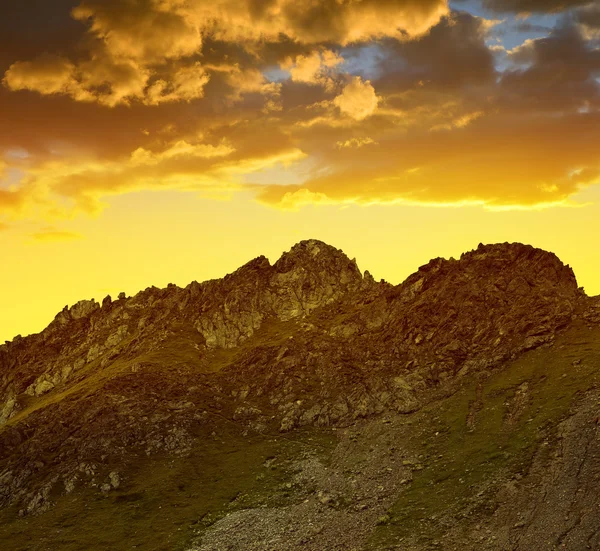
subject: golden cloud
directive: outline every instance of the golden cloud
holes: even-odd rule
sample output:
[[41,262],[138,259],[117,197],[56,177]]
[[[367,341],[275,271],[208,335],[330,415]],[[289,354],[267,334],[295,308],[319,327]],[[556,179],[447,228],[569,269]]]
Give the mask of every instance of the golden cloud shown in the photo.
[[163,151],[155,152],[142,148],[136,149],[131,155],[130,162],[133,166],[152,165],[156,165],[164,161],[194,159],[209,159],[228,156],[236,150],[226,142],[216,145],[202,143],[196,144],[192,144],[184,140],[179,140]]
[[345,140],[336,142],[336,147],[341,148],[359,148],[363,147],[367,145],[377,144],[377,142],[370,137],[366,137],[362,138],[352,138]]
[[298,55],[294,60],[290,56],[280,64],[282,69],[289,71],[292,82],[297,82],[317,85],[321,85],[331,90],[334,85],[334,80],[331,73],[333,69],[344,61],[342,57],[336,53],[330,50],[325,50],[321,51],[315,51],[307,55]]
[[90,22],[89,33],[100,41],[111,58],[118,60],[136,60],[142,65],[161,63],[166,59],[178,59],[200,51],[202,44],[202,33],[198,23],[191,20],[183,2],[152,1],[144,0],[133,2],[125,2],[113,0],[84,0],[72,10],[72,15],[75,19],[86,23]]
[[189,102],[204,96],[204,86],[209,82],[210,78],[205,69],[197,62],[189,66],[182,67],[173,74],[172,78],[168,81],[161,79],[154,82],[147,90],[147,103],[154,105],[167,102],[185,101]]
[[[15,61],[5,74],[4,83],[10,90],[32,90],[46,95],[55,94],[67,95],[78,101],[95,101],[110,107],[135,101],[148,105],[180,101],[191,101],[201,97],[211,74],[198,63],[206,39],[240,47],[258,56],[264,45],[285,40],[305,44],[337,43],[342,45],[383,37],[395,37],[404,40],[424,33],[448,11],[446,0],[363,0],[359,2],[332,0],[315,3],[297,2],[293,0],[273,0],[267,3],[258,3],[254,0],[221,0],[209,3],[202,0],[140,0],[136,2],[123,2],[119,0],[84,0],[72,10],[72,17],[88,25],[88,58],[76,63],[65,57],[45,55],[30,61]],[[325,50],[306,56],[297,56],[290,67],[293,81],[329,83],[325,73],[342,61],[332,51]],[[229,79],[230,86],[242,86],[233,95],[243,95],[249,86],[257,86],[258,76],[252,75],[252,80],[242,71]],[[268,91],[267,84],[263,83],[261,93]],[[223,54],[222,62],[227,62],[227,55]]]
[[6,86],[13,91],[26,90],[38,92],[45,95],[60,94],[70,95],[75,99],[82,101],[91,100],[91,96],[84,94],[75,76],[76,68],[69,60],[59,56],[44,54],[34,60],[14,63],[6,72],[3,81]]
[[[298,208],[307,204],[477,204],[492,208],[531,208],[568,203],[579,190],[598,181],[600,126],[600,98],[596,78],[600,65],[597,49],[576,24],[563,21],[544,38],[527,41],[504,58],[509,66],[497,71],[487,39],[491,23],[462,11],[439,17],[433,8],[446,3],[376,2],[295,3],[273,0],[269,3],[217,1],[212,4],[190,0],[89,1],[80,4],[88,13],[92,45],[79,57],[43,56],[13,63],[5,74],[0,107],[0,156],[12,146],[28,150],[26,160],[6,155],[1,164],[0,209],[4,215],[48,217],[99,211],[104,197],[132,191],[173,189],[221,196],[244,190],[256,193],[259,201],[278,208]],[[390,21],[379,21],[370,26],[371,38],[387,33],[381,40],[339,48],[353,36],[366,37],[356,13],[379,18],[411,7],[424,22],[430,16],[438,22],[415,40],[397,30],[381,31]],[[163,36],[176,30],[191,37],[188,44]],[[8,90],[33,90],[54,98],[12,94]],[[321,19],[309,19],[325,6],[337,8]],[[280,176],[283,183],[304,182],[300,185],[263,185]],[[132,37],[125,36],[127,18],[131,18]],[[109,110],[103,107],[126,104],[132,108]],[[21,121],[18,113],[24,108],[32,115]],[[134,13],[143,7],[146,12],[138,22]],[[156,24],[158,39],[147,30]]]
[[95,58],[82,64],[78,67],[63,58],[45,55],[31,62],[18,62],[12,65],[6,73],[3,82],[5,86],[14,91],[23,90],[35,91],[45,95],[59,94],[66,95],[78,101],[90,102],[94,101],[112,107],[121,104],[129,104],[133,99],[145,105],[157,105],[163,103],[194,100],[203,97],[204,88],[210,77],[199,63],[174,68],[168,78],[155,80],[150,84],[150,71],[130,60],[117,62],[109,58]]
[[227,139],[215,144],[196,141],[178,140],[160,149],[137,148],[127,157],[111,161],[88,159],[68,159],[48,161],[27,169],[15,192],[0,192],[0,208],[5,211],[11,206],[3,196],[19,198],[25,208],[35,212],[36,218],[68,217],[81,212],[93,214],[102,209],[102,199],[108,196],[142,190],[175,190],[217,194],[222,194],[242,189],[244,176],[278,165],[287,165],[303,158],[305,154],[276,135],[272,143],[244,146],[244,136],[237,139],[247,151],[239,151]]
[[381,98],[376,95],[375,90],[369,81],[363,81],[361,77],[355,75],[350,83],[345,86],[341,94],[334,98],[333,104],[338,107],[341,113],[359,121],[368,117],[374,114],[376,110]]
[[276,98],[280,95],[281,85],[282,84],[268,81],[260,70],[254,68],[246,69],[241,69],[238,64],[230,67],[218,68],[217,70],[227,72],[227,82],[233,91],[227,97],[234,102],[241,101],[242,97],[247,94],[260,94],[268,97],[271,107],[270,111],[277,109]]
[[450,130],[454,128],[464,128],[471,123],[484,115],[483,111],[475,111],[477,112],[467,113],[457,117],[450,121],[434,125],[431,129],[433,131],[446,130]]
[[56,242],[78,240],[84,238],[81,234],[74,232],[59,230],[52,228],[45,228],[40,231],[30,234],[30,238],[38,242]]
[[265,41],[278,42],[282,35],[300,43],[311,44],[330,42],[344,45],[375,38],[417,36],[425,32],[449,11],[446,0],[363,0],[359,2],[351,1],[325,0],[318,2],[299,2],[295,0],[273,0],[261,3],[251,0],[226,0],[210,3],[199,0],[185,2],[171,0],[160,3],[180,13],[187,21],[220,40],[231,42],[254,42]]
[[[265,186],[259,194],[260,202],[286,210],[308,204],[427,204],[436,205],[465,204],[483,205],[489,208],[537,208],[541,206],[568,204],[571,197],[584,188],[600,182],[600,158],[592,145],[600,136],[600,113],[584,121],[580,114],[553,120],[528,118],[525,122],[520,115],[507,119],[499,115],[486,117],[485,124],[471,124],[444,132],[413,131],[409,134],[394,130],[380,130],[376,147],[365,147],[355,150],[340,146],[324,150],[321,143],[314,145],[321,150],[321,161],[314,169],[313,175],[300,185]],[[308,134],[304,143],[311,143]],[[468,163],[464,153],[468,151]]]

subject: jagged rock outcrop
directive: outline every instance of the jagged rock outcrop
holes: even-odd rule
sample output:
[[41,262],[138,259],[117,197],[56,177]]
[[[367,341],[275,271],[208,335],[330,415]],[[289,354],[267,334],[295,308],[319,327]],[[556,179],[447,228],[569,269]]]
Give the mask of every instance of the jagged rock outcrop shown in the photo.
[[40,509],[48,501],[47,486],[83,484],[96,479],[109,462],[133,453],[186,455],[197,439],[213,437],[225,421],[253,434],[289,432],[297,427],[347,427],[360,419],[383,413],[408,414],[460,387],[463,377],[489,372],[529,349],[551,344],[556,335],[578,315],[593,323],[598,307],[579,290],[572,270],[551,253],[520,244],[482,245],[457,260],[434,259],[398,286],[376,282],[341,251],[314,239],[297,244],[272,265],[264,256],[255,259],[222,279],[163,289],[152,287],[129,298],[82,301],[62,311],[43,333],[13,341],[0,349],[0,430],[0,505],[20,502],[25,512]]
[[[173,325],[182,324],[197,331],[193,344],[200,352],[217,348],[232,348],[251,337],[267,318],[284,321],[308,315],[317,308],[337,300],[345,294],[370,284],[369,280],[364,280],[355,262],[351,261],[340,251],[326,244],[313,240],[299,243],[281,257],[273,267],[265,257],[255,259],[221,280],[209,281],[201,284],[194,282],[184,289],[172,285],[165,289],[149,288],[128,299],[123,296],[117,301],[103,300],[102,307],[93,300],[79,302],[71,308],[66,307],[42,333],[6,344],[4,358],[0,355],[0,403],[6,403],[10,396],[45,394],[88,366],[97,362],[104,367],[124,353],[139,354],[160,347],[160,343],[171,335]],[[20,406],[17,400],[11,410],[15,414]]]
[[448,376],[462,369],[469,369],[484,362],[488,365],[518,354],[522,351],[551,341],[557,329],[567,324],[584,295],[578,288],[573,271],[553,254],[522,244],[500,244],[496,245],[481,245],[474,251],[463,254],[459,260],[436,259],[421,268],[391,293],[393,302],[390,309],[389,337],[403,343],[412,359],[436,362],[435,374]]
[[469,372],[487,370],[528,349],[552,342],[557,330],[566,325],[585,297],[578,288],[573,272],[553,254],[519,244],[503,244],[481,247],[457,260],[434,259],[397,287],[381,285],[366,292],[350,295],[332,310],[326,310],[280,347],[260,351],[260,359],[253,355],[228,368],[236,380],[249,382],[249,397],[269,396],[270,404],[276,405],[282,416],[281,430],[314,423],[325,425],[363,417],[390,409],[400,412],[414,411],[433,388],[450,389],[457,380]]
[[284,321],[308,315],[316,309],[338,299],[348,292],[357,290],[364,281],[355,261],[351,261],[339,250],[316,240],[302,241],[286,253],[272,266],[265,257],[259,257],[225,278],[219,293],[203,303],[206,314],[197,319],[195,326],[204,337],[208,348],[232,348],[253,334],[260,326],[265,318],[272,317]]

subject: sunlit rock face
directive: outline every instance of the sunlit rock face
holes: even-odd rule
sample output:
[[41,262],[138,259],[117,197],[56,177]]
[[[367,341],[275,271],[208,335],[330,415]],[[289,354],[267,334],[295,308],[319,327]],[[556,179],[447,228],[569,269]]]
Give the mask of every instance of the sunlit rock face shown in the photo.
[[[199,437],[218,433],[220,422],[228,421],[249,434],[284,433],[300,427],[344,427],[381,413],[406,414],[419,411],[435,397],[452,394],[464,377],[489,371],[529,349],[551,345],[559,332],[578,315],[595,323],[598,306],[578,289],[572,270],[551,253],[520,244],[483,245],[455,260],[434,259],[398,286],[375,281],[341,251],[317,240],[299,242],[272,265],[264,256],[256,258],[222,279],[163,289],[149,288],[129,298],[83,301],[63,310],[41,334],[19,339],[0,347],[0,472],[6,481],[0,494],[0,504],[23,501],[25,511],[43,509],[51,492],[48,480],[62,480],[70,489],[74,480],[93,480],[100,465],[137,450],[149,457],[161,452],[185,457]],[[37,472],[52,457],[54,474],[41,485]],[[101,486],[114,488],[108,477]]]
[[308,240],[296,245],[272,266],[264,256],[255,259],[224,279],[221,286],[214,290],[219,294],[213,297],[215,305],[210,315],[197,317],[196,326],[206,340],[206,345],[210,348],[220,347],[229,348],[236,346],[242,340],[250,337],[266,318],[272,317],[283,321],[306,316],[316,309],[338,299],[348,292],[357,290],[364,280],[355,262],[349,260],[341,251],[316,240]]
[[184,289],[171,285],[165,289],[149,288],[130,298],[123,295],[114,303],[108,296],[100,306],[95,300],[83,300],[71,307],[65,307],[43,333],[24,339],[17,339],[3,348],[3,363],[18,372],[18,377],[8,377],[6,369],[0,378],[3,408],[0,420],[5,420],[19,409],[18,395],[40,396],[59,386],[87,366],[99,362],[104,368],[127,350],[141,352],[159,347],[162,340],[168,337],[173,324],[183,323],[198,332],[196,345],[199,351],[223,348],[233,348],[252,336],[265,320],[287,321],[308,316],[316,309],[335,301],[344,295],[374,283],[370,278],[364,280],[355,262],[348,259],[342,251],[316,240],[299,242],[272,266],[264,256],[256,258],[223,279],[200,283],[194,282]]
[[[311,325],[315,337],[299,354],[301,358],[309,347],[326,357],[337,347],[352,355],[362,371],[368,364],[390,373],[430,381],[452,377],[459,371],[490,365],[518,352],[551,341],[555,331],[569,321],[581,296],[573,272],[554,255],[519,243],[482,246],[456,260],[434,259],[397,287],[375,282],[367,272],[363,278],[357,264],[341,251],[314,239],[298,243],[272,266],[264,256],[256,258],[223,279],[191,284],[184,289],[171,285],[165,289],[149,288],[130,298],[103,301],[102,307],[94,301],[81,301],[59,313],[44,333],[3,345],[0,355],[3,369],[0,390],[2,394],[2,421],[19,410],[19,395],[40,396],[59,387],[93,363],[105,368],[124,354],[135,356],[161,347],[161,343],[173,336],[173,327],[179,325],[195,330],[194,346],[200,356],[211,350],[234,349],[253,336],[266,321],[274,323],[308,318],[320,309],[321,326]],[[293,354],[285,353],[286,362],[294,369]],[[301,339],[295,334],[288,345],[293,349]],[[315,418],[314,408],[309,416],[302,412],[301,419]],[[345,405],[338,404],[335,411],[345,411]],[[321,339],[324,331],[330,338]]]

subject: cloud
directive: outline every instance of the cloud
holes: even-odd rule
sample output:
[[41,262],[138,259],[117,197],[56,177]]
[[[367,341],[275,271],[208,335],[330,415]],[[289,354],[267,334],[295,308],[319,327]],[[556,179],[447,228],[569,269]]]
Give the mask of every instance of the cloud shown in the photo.
[[[495,21],[456,11],[448,12],[445,2],[429,1],[293,2],[285,0],[255,1],[138,0],[134,2],[85,0],[75,13],[86,37],[59,52],[9,60],[0,93],[0,212],[8,219],[46,220],[100,212],[107,197],[142,190],[175,190],[223,198],[242,191],[273,207],[289,209],[309,204],[477,204],[492,208],[530,208],[568,204],[581,188],[597,183],[600,99],[600,55],[593,35],[595,11],[590,5],[553,20],[555,27],[542,38],[532,38],[502,55],[501,63],[493,51]],[[37,94],[14,94],[14,90],[30,90]]]
[[449,11],[446,0],[391,0],[383,2],[379,0],[364,0],[360,2],[340,2],[336,0],[324,0],[320,2],[298,2],[294,0],[273,0],[266,2],[228,0],[211,4],[198,0],[189,2],[188,18],[197,22],[211,21],[211,31],[219,40],[244,42],[269,41],[278,41],[282,34],[292,40],[308,44],[329,43],[345,44],[389,36],[398,37],[420,35]]
[[588,4],[590,0],[484,0],[484,5],[490,9],[500,12],[528,13],[532,12],[539,13],[554,13],[564,11],[576,7]]
[[11,65],[5,74],[3,82],[8,88],[14,91],[25,90],[35,91],[45,95],[60,94],[70,95],[76,99],[82,100],[91,99],[81,94],[81,89],[75,78],[76,66],[68,60],[60,56],[44,54],[31,61],[17,62]]
[[243,69],[238,65],[218,69],[227,73],[226,83],[231,87],[232,91],[228,94],[228,98],[234,102],[242,101],[243,96],[250,94],[259,94],[269,98],[271,110],[276,110],[280,107],[276,102],[281,90],[281,84],[268,81],[260,70],[255,68]]
[[224,142],[217,145],[207,144],[202,143],[194,144],[188,142],[184,140],[179,140],[163,151],[154,152],[143,148],[136,149],[131,155],[130,162],[133,166],[151,165],[156,165],[162,162],[175,160],[196,159],[208,159],[225,157],[233,153],[235,150],[231,145]]
[[30,235],[31,239],[38,242],[56,242],[78,240],[84,238],[81,234],[74,232],[59,230],[49,227],[41,230]]
[[600,6],[590,3],[590,4],[581,8],[574,13],[574,19],[579,26],[583,35],[588,39],[600,39]]
[[281,65],[282,69],[289,71],[292,82],[297,82],[324,86],[331,89],[334,85],[334,80],[332,75],[334,68],[344,62],[344,59],[336,53],[330,50],[325,50],[321,51],[315,51],[307,55],[299,55],[294,59],[288,57]]
[[[221,164],[221,160],[231,155],[236,149],[229,144],[224,142],[218,144],[194,143],[180,140],[163,149],[155,151],[143,148],[139,148],[132,152],[128,158],[107,162],[98,162],[91,160],[83,160],[79,162],[49,162],[31,171],[28,176],[28,186],[38,189],[46,189],[56,196],[73,202],[76,209],[91,212],[95,212],[101,209],[100,199],[109,195],[147,189],[161,189],[200,190],[204,186],[218,186],[217,180],[211,173]],[[225,182],[222,187],[228,187]]]
[[359,148],[363,147],[367,145],[377,144],[377,142],[370,137],[366,137],[362,138],[352,138],[345,140],[336,142],[336,146],[339,148]]
[[[537,24],[532,23],[528,21],[518,21],[514,26],[514,31],[521,33],[539,33],[546,34],[552,30],[552,28],[543,25]],[[501,32],[498,34],[506,34],[505,32]]]
[[510,51],[508,58],[515,65],[504,72],[499,83],[499,101],[502,109],[511,109],[545,111],[561,111],[581,108],[587,104],[600,106],[600,88],[595,77],[600,68],[600,51],[584,38],[576,26],[568,23],[555,28],[547,37],[525,41],[522,45]]
[[171,68],[167,76],[150,81],[151,71],[131,60],[116,61],[108,57],[96,57],[77,66],[66,59],[58,56],[43,55],[32,61],[15,63],[8,69],[3,80],[4,85],[12,91],[26,90],[35,91],[45,95],[61,94],[69,96],[76,101],[91,102],[96,101],[111,108],[120,104],[130,104],[133,99],[145,105],[157,105],[161,103],[184,101],[188,102],[203,97],[204,87],[211,78],[198,62],[189,65],[177,66]]
[[0,188],[0,212],[5,212],[18,213],[28,201],[27,195],[24,189],[12,190],[5,190]]
[[341,94],[334,98],[333,104],[338,107],[341,113],[359,121],[368,117],[374,114],[376,110],[381,98],[376,95],[375,90],[369,81],[363,81],[361,77],[355,76],[344,88]]
[[83,93],[86,100],[93,99],[102,104],[113,107],[119,104],[129,104],[132,99],[138,99],[144,102],[145,92],[150,76],[150,71],[131,60],[118,60],[105,56],[99,56],[80,65],[80,77],[78,82],[79,92],[71,94],[74,100]]
[[138,0],[134,2],[123,2],[119,0],[84,0],[71,11],[74,19],[89,24],[89,33],[102,43],[105,51],[115,60],[135,60],[144,65],[160,63],[166,59],[178,59],[200,51],[202,44],[202,34],[198,23],[191,20],[183,2],[171,1]]
[[433,126],[431,128],[432,131],[446,130],[450,130],[454,128],[464,128],[485,114],[481,111],[475,111],[477,112],[467,113],[457,117],[448,122],[441,123]]
[[589,3],[581,9],[575,13],[575,19],[580,23],[594,27],[600,27],[600,6],[593,3]]
[[76,63],[65,57],[45,54],[30,61],[17,61],[10,66],[3,81],[6,87],[14,91],[27,89],[44,94],[64,94],[77,101],[96,102],[111,107],[136,101],[148,105],[179,101],[189,101],[203,97],[203,88],[210,78],[197,62],[173,62],[200,51],[202,41],[199,29],[189,25],[176,7],[164,2],[145,0],[134,2],[102,1],[86,0],[72,10],[73,19],[89,24],[87,46],[89,55]]
[[[259,195],[260,202],[279,208],[295,208],[313,201],[317,204],[377,204],[483,205],[489,208],[538,208],[542,206],[569,204],[570,198],[583,188],[600,182],[600,160],[594,145],[600,137],[600,113],[593,114],[575,114],[556,118],[492,115],[458,129],[445,132],[430,132],[416,129],[408,133],[397,130],[379,131],[377,147],[364,147],[358,150],[334,147],[322,153],[320,162],[302,185],[273,186],[264,186]],[[322,142],[314,145],[323,150]]]
[[161,103],[183,101],[189,102],[204,97],[204,87],[209,82],[210,77],[205,69],[197,62],[189,66],[182,67],[175,71],[169,81],[161,79],[158,80],[148,87],[146,103],[153,105],[157,105]]
[[[171,142],[167,146],[150,148],[138,147],[126,157],[101,161],[90,158],[50,160],[31,167],[25,171],[13,194],[23,199],[23,208],[34,214],[36,219],[46,219],[70,217],[77,214],[97,214],[105,206],[102,200],[109,196],[143,190],[175,190],[225,196],[243,188],[244,178],[249,174],[279,165],[288,165],[303,158],[304,154],[285,137],[270,128],[268,140],[264,129],[252,127],[229,130],[230,140],[223,139],[214,143],[181,139]],[[0,192],[0,208],[4,206]],[[237,123],[242,128],[245,123]]]
[[377,85],[384,91],[388,88],[392,88],[396,91],[400,88],[424,84],[429,88],[433,87],[446,90],[485,85],[495,80],[496,73],[494,56],[486,42],[491,28],[489,21],[465,12],[454,12],[443,18],[425,35],[418,40],[403,42],[386,42],[379,68],[383,75]]
[[[359,2],[342,2],[331,0],[315,3],[297,2],[293,0],[271,0],[267,2],[224,0],[210,3],[203,0],[139,0],[132,2],[117,0],[83,0],[71,12],[74,19],[87,25],[87,38],[80,49],[87,49],[87,58],[78,52],[78,62],[67,56],[44,55],[29,61],[15,61],[5,74],[4,83],[11,91],[30,90],[47,95],[64,94],[78,101],[95,101],[111,107],[136,101],[146,105],[183,101],[188,102],[202,97],[211,74],[200,63],[205,53],[204,44],[207,39],[225,45],[233,44],[257,56],[270,44],[284,43],[311,44],[335,43],[343,45],[377,38],[393,37],[405,40],[423,34],[448,11],[446,0],[363,0]],[[324,49],[321,54],[297,57],[291,68],[293,80],[299,82],[327,81],[323,73],[342,61],[330,51]],[[225,53],[219,63],[230,63]],[[238,85],[247,82],[238,75]]]

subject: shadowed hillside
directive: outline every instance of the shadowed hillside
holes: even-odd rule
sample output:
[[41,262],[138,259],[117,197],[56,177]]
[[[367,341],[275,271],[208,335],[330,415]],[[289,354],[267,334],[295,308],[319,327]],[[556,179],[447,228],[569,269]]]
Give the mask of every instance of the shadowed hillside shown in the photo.
[[317,240],[299,242],[273,265],[261,256],[222,279],[163,289],[149,288],[133,297],[82,302],[61,311],[44,332],[0,346],[0,536],[7,549],[287,550],[578,549],[600,548],[600,511],[593,500],[600,469],[597,439],[600,354],[600,303],[579,290],[572,270],[551,253],[520,244],[481,245],[457,260],[434,259],[398,286],[376,281],[340,251]]

